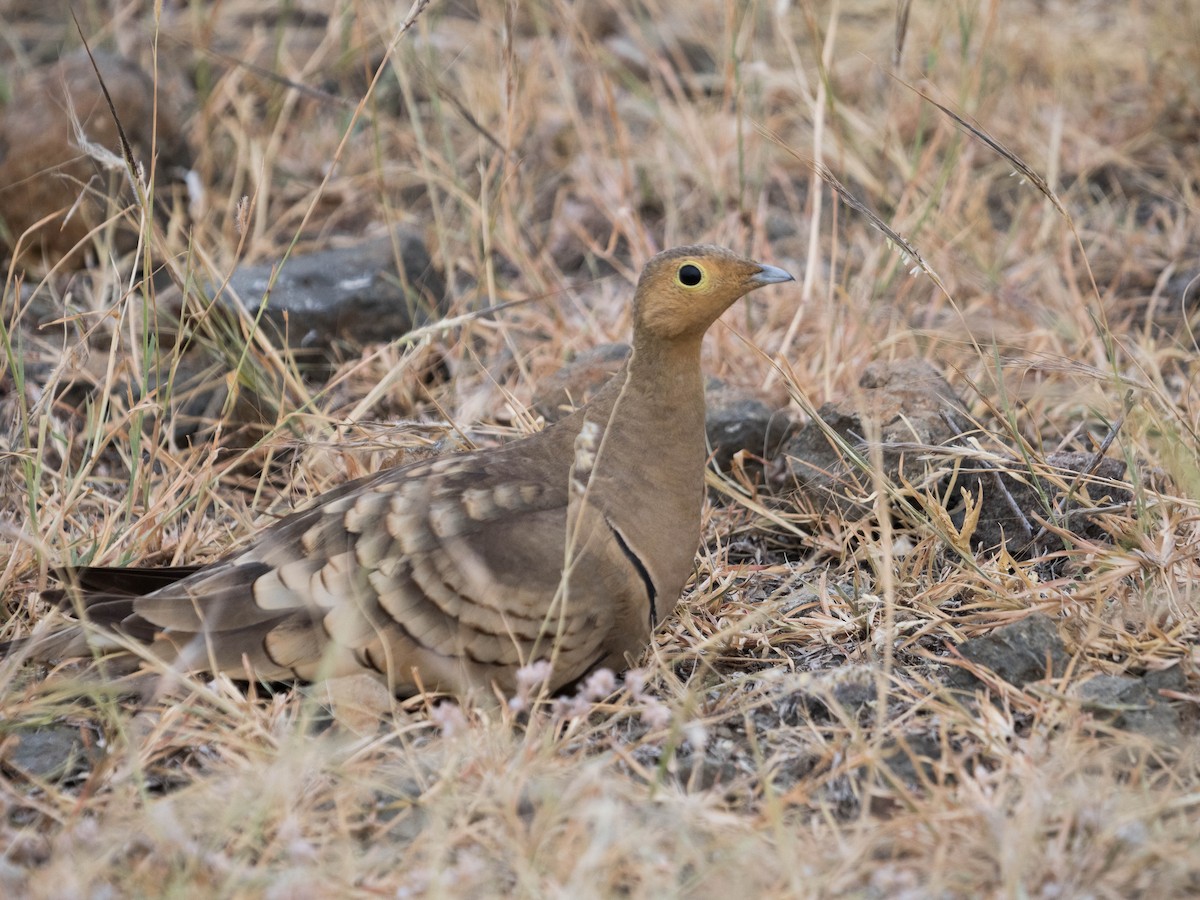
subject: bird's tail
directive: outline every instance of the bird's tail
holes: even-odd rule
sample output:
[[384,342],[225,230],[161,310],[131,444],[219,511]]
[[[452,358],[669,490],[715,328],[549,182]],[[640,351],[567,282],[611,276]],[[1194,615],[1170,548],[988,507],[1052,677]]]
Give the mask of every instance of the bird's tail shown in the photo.
[[43,591],[40,596],[43,601],[75,614],[97,628],[85,628],[80,624],[67,624],[25,637],[0,643],[0,659],[22,652],[30,658],[44,661],[88,654],[93,649],[107,649],[102,637],[104,630],[149,643],[156,631],[133,613],[134,600],[188,576],[197,570],[196,566],[154,568],[128,567],[83,567],[64,570],[59,578],[64,587]]

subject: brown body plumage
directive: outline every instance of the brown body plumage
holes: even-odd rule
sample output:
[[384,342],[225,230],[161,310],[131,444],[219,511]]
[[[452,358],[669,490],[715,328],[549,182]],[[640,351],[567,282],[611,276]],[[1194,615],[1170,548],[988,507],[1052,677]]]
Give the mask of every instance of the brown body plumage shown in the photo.
[[692,567],[699,540],[706,450],[699,346],[706,330],[736,299],[762,285],[791,280],[791,275],[711,246],[690,246],[659,254],[645,267],[635,294],[633,352],[628,362],[590,404],[552,427],[508,445],[387,470],[342,486],[266,530],[244,549],[200,569],[89,569],[77,573],[82,607],[102,628],[87,634],[76,625],[37,639],[32,653],[43,658],[85,654],[89,643],[114,643],[103,628],[122,632],[182,670],[222,671],[243,677],[247,663],[260,680],[312,679],[364,672],[376,673],[399,695],[423,686],[463,693],[493,685],[511,692],[518,668],[537,659],[551,660],[550,687],[562,686],[600,665],[622,670],[646,645],[653,627],[676,603]]

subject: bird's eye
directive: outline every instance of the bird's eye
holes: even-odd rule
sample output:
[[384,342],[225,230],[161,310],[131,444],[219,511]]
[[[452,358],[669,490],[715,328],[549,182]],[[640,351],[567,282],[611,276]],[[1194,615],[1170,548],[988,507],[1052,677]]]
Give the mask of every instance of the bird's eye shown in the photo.
[[679,282],[685,286],[693,287],[699,284],[702,280],[703,274],[700,268],[694,264],[688,263],[680,267],[677,275]]

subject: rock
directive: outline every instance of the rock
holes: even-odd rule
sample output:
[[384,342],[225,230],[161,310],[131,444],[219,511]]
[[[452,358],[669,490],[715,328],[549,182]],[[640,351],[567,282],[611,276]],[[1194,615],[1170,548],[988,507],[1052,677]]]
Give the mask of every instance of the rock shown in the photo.
[[[604,3],[571,3],[555,9],[555,17],[563,17],[593,40],[605,37],[617,31],[624,17],[645,16],[648,12],[643,2],[615,5]],[[506,9],[506,14],[512,15],[512,25],[517,35],[528,36],[537,34],[546,10],[535,5],[520,4]],[[434,6],[430,11],[445,16],[453,16],[478,21],[483,16],[479,0],[447,0]],[[498,7],[493,6],[489,10],[494,16]],[[567,24],[556,18],[561,28]]]
[[820,723],[839,722],[843,723],[846,718],[864,723],[873,715],[878,695],[875,670],[866,665],[846,665],[812,673],[805,680],[803,688],[790,695],[780,707],[780,718],[784,724],[793,726],[813,721]]
[[792,499],[819,509],[832,508],[844,516],[858,518],[873,511],[873,479],[827,436],[827,428],[868,461],[867,435],[877,433],[883,445],[883,476],[894,485],[901,485],[900,475],[916,486],[925,482],[929,465],[919,457],[927,455],[926,450],[898,449],[899,445],[927,447],[931,450],[956,438],[967,427],[966,407],[940,373],[925,360],[908,359],[869,364],[859,382],[860,395],[825,404],[816,412],[820,420],[807,423],[783,447],[780,463],[772,477]]
[[911,790],[917,790],[930,783],[938,780],[938,764],[942,758],[942,746],[937,734],[911,732],[896,740],[887,742],[882,749],[884,755],[884,765],[893,777],[897,778]]
[[[706,427],[708,443],[718,468],[727,472],[735,455],[742,450],[766,458],[772,457],[794,425],[785,410],[774,410],[757,394],[749,389],[728,385],[715,377],[706,381]],[[628,356],[629,346],[622,342],[601,345],[578,354],[573,361],[542,381],[532,400],[532,408],[549,423],[559,420],[590,399],[617,372]]]
[[562,186],[552,194],[548,191],[543,196],[547,225],[543,247],[560,271],[581,278],[594,278],[610,273],[613,268],[606,259],[599,258],[589,248],[589,244],[604,246],[613,241],[613,258],[628,260],[629,243],[615,231],[609,213],[600,206],[594,197],[581,196],[570,190],[572,179],[581,176],[579,170],[591,162],[578,147],[579,136],[574,123],[565,119],[544,127],[545,138],[539,145],[539,152],[556,158],[548,163],[561,168]]
[[[1107,538],[1093,511],[1129,504],[1132,490],[1110,484],[1126,480],[1125,463],[1103,457],[1093,470],[1094,455],[1087,453],[1053,453],[1030,475],[1028,464],[1014,456],[1006,461],[982,460],[961,451],[939,453],[938,447],[952,443],[967,426],[966,408],[934,367],[919,359],[869,365],[860,382],[862,395],[823,405],[816,413],[820,421],[810,422],[786,443],[771,476],[792,501],[821,510],[831,509],[847,519],[872,514],[874,489],[872,476],[827,434],[827,428],[869,465],[871,451],[865,440],[872,431],[880,435],[884,477],[903,494],[905,481],[919,490],[950,499],[949,519],[956,529],[962,530],[968,513],[963,491],[967,491],[973,503],[982,503],[970,540],[974,550],[996,549],[1007,540],[1007,551],[1017,558],[1029,558],[1064,547],[1057,530],[1071,531],[1091,541]],[[1039,518],[1053,527],[1043,531]]]
[[608,343],[580,352],[568,363],[547,378],[542,379],[532,399],[532,409],[549,424],[557,421],[588,401],[622,366],[630,351],[629,345],[624,343]]
[[[1063,539],[1052,531],[1044,531],[1037,518],[1090,540],[1107,540],[1107,534],[1095,520],[1094,507],[1128,506],[1132,499],[1132,489],[1112,486],[1102,482],[1125,481],[1127,467],[1122,460],[1102,458],[1088,477],[1076,478],[1080,473],[1088,472],[1094,461],[1093,453],[1050,453],[1036,476],[1030,474],[1028,464],[1015,458],[1009,463],[967,464],[959,470],[956,483],[951,483],[943,495],[961,499],[962,488],[969,492],[974,502],[982,502],[979,519],[970,540],[977,549],[995,549],[1004,544],[1013,558],[1026,559],[1063,549]],[[966,508],[960,505],[949,511],[955,527],[962,528]],[[1045,477],[1056,470],[1061,474],[1057,477]],[[1066,489],[1078,481],[1069,496]]]
[[[240,267],[232,273],[220,301],[227,303],[241,302],[252,317],[256,315],[264,295],[268,296],[264,317],[291,348],[326,358],[336,343],[362,344],[389,341],[441,316],[446,310],[445,286],[440,273],[434,268],[422,237],[401,226],[391,235],[362,241],[350,246],[307,254],[292,254],[283,262]],[[279,273],[272,286],[271,279],[278,268]]]
[[1159,695],[1161,690],[1187,691],[1186,679],[1180,667],[1176,666],[1142,676],[1098,674],[1076,686],[1073,692],[1082,702],[1083,708],[1117,728],[1137,733],[1164,743],[1175,744],[1182,738],[1181,718],[1178,706]]
[[[391,239],[384,237],[348,248],[292,257],[274,286],[263,319],[275,333],[284,331],[300,345],[292,349],[305,376],[317,381],[327,376],[340,345],[393,339],[431,318],[424,298],[436,295],[433,313],[443,311],[443,285],[418,237],[402,230],[396,233],[406,271],[402,277],[393,260]],[[275,368],[247,363],[248,378],[236,381],[227,377],[240,352],[240,344],[230,345],[225,337],[229,327],[208,316],[199,327],[192,315],[180,316],[181,295],[175,287],[160,292],[155,346],[159,356],[146,367],[144,379],[116,384],[138,400],[153,396],[155,406],[167,402],[175,440],[193,445],[210,439],[219,431],[223,447],[252,447],[276,422],[293,395]],[[105,355],[92,354],[60,385],[57,404],[82,408],[94,390],[105,382]],[[238,269],[229,281],[253,318],[269,279],[270,266],[252,266]],[[29,316],[36,322],[42,314],[53,316],[55,295],[42,292],[52,302],[39,305]],[[7,407],[11,386],[0,378],[0,414]],[[176,324],[182,321],[188,345],[180,354]],[[221,297],[224,304],[237,303],[230,291]],[[210,328],[199,341],[190,332]],[[7,437],[0,429],[0,449]],[[430,370],[431,379],[441,373]]]
[[[1053,619],[1041,613],[1032,613],[1019,621],[999,627],[985,635],[967,640],[956,648],[958,653],[968,661],[991,670],[997,676],[1015,687],[1021,688],[1027,684],[1051,676],[1061,676],[1065,671],[1070,659]],[[948,679],[950,686],[970,690],[976,689],[981,683],[974,675],[964,669],[956,667]]]
[[[170,418],[175,439],[181,444],[195,445],[211,441],[219,432],[221,445],[227,448],[245,449],[253,446],[266,435],[281,413],[279,397],[286,395],[286,387],[276,382],[271,385],[275,390],[256,391],[250,384],[238,385],[233,401],[229,401],[231,381],[222,376],[229,368],[205,348],[197,347],[185,352],[175,360],[165,359],[147,372],[146,390],[168,398],[171,410]],[[133,384],[130,391],[136,395],[139,386]]]
[[[273,288],[262,320],[277,341],[283,331],[299,345],[291,348],[305,377],[317,381],[326,377],[343,346],[394,339],[445,311],[444,286],[420,238],[401,228],[395,235],[403,266],[395,265],[391,237],[365,241],[348,248],[290,257]],[[250,448],[275,426],[295,396],[277,368],[251,359],[244,364],[245,379],[230,379],[231,364],[239,361],[241,342],[229,340],[230,327],[224,316],[181,314],[182,294],[173,286],[159,292],[155,338],[156,360],[147,359],[144,378],[116,381],[117,389],[140,401],[152,397],[155,410],[165,404],[176,442],[194,445],[220,435],[220,443],[227,448]],[[105,380],[105,354],[90,354],[60,386],[56,403],[81,408]],[[234,293],[241,297],[252,320],[272,271],[265,265],[239,268],[230,279],[231,288],[211,307],[218,312],[237,303]],[[28,315],[36,322],[43,315],[54,317],[56,295],[43,291],[45,299]],[[0,415],[9,407],[10,384],[0,378]],[[430,380],[441,376],[443,369],[435,357],[426,373]],[[155,420],[148,410],[145,426],[153,430]],[[0,423],[0,450],[8,438]]]
[[[90,249],[88,233],[112,216],[119,207],[107,199],[113,192],[127,199],[130,192],[123,163],[110,171],[81,150],[68,110],[73,109],[88,140],[122,159],[117,129],[88,56],[79,50],[52,66],[37,69],[17,79],[9,102],[0,113],[0,249],[12,255],[19,247],[21,260],[27,265],[52,264],[64,258],[74,265],[83,265]],[[156,178],[160,187],[190,165],[190,156],[183,139],[181,113],[166,91],[159,92],[156,119],[154,80],[131,61],[97,50],[94,56],[135,156],[148,173],[153,155],[157,155]],[[136,246],[137,232],[123,223],[117,228],[116,251],[125,252]]]
[[76,776],[85,771],[99,755],[97,745],[85,743],[80,727],[61,724],[47,726],[31,727],[19,725],[6,737],[0,757],[4,766],[25,776],[48,781],[62,781]]
[[748,389],[729,385],[715,378],[709,378],[706,385],[706,429],[708,441],[716,466],[723,471],[730,470],[734,455],[742,450],[764,459],[771,459],[795,426],[785,409],[774,410],[756,393]]

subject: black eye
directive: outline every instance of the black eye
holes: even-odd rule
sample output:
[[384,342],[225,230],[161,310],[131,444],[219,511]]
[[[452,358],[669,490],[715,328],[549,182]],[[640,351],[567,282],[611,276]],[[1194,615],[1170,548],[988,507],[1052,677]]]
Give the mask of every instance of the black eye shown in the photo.
[[701,282],[703,275],[699,267],[692,264],[686,264],[681,266],[678,272],[678,278],[681,283],[686,286],[696,286]]

